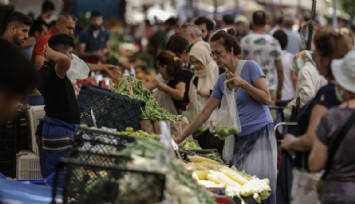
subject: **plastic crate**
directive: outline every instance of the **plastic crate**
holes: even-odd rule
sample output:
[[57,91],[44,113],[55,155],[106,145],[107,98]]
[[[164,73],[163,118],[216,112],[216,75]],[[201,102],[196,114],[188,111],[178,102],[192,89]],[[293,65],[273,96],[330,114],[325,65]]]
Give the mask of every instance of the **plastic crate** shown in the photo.
[[45,116],[44,106],[31,106],[28,110],[29,122],[30,126],[31,140],[31,150],[37,155],[39,155],[38,144],[37,146],[36,137],[36,133],[37,127],[39,123]]
[[129,98],[129,97],[114,93],[108,90],[99,87],[89,86],[82,86],[78,99],[79,106],[81,115],[81,122],[90,126],[95,126],[92,116],[91,111],[92,110],[94,114],[96,121],[96,127],[105,127],[114,128],[120,131],[124,130],[128,127],[132,127],[133,129],[138,130],[140,125],[140,116],[144,107],[144,102],[139,100]]
[[17,159],[17,165],[16,178],[19,179],[23,180],[34,179],[40,179],[42,178],[41,174],[39,157],[36,154],[32,153],[19,153]]
[[[116,203],[125,204],[140,203],[151,204],[160,202],[163,199],[165,186],[165,177],[163,174],[136,170],[130,170],[118,167],[98,165],[72,159],[63,159],[59,164],[56,173],[55,184],[53,190],[53,197],[56,198],[61,191],[58,187],[58,178],[62,175],[64,175],[64,184],[62,189],[62,204],[73,203],[83,203],[87,204],[108,203]],[[53,199],[53,204],[57,202]]]

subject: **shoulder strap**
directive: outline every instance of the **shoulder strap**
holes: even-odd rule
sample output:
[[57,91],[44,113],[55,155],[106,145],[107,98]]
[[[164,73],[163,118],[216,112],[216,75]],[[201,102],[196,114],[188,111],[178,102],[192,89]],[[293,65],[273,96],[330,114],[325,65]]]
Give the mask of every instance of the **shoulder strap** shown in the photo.
[[236,73],[239,77],[244,66],[247,61],[248,60],[238,60],[238,62],[236,71],[235,75]]
[[347,122],[343,125],[339,131],[337,131],[333,134],[334,138],[333,145],[329,146],[328,149],[328,157],[324,173],[322,176],[322,179],[325,179],[330,170],[331,167],[333,163],[334,158],[341,144],[349,130],[354,123],[355,117],[355,111],[353,111],[353,112],[349,118],[348,118]]

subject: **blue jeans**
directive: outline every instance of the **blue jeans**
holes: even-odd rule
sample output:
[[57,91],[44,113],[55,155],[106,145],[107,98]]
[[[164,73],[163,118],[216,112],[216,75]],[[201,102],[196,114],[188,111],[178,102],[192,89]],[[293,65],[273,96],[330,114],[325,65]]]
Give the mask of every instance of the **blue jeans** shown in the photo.
[[39,147],[40,155],[40,162],[42,175],[44,178],[48,176],[52,173],[55,172],[58,161],[63,157],[67,156],[72,146],[72,141],[75,134],[75,131],[78,125],[72,124],[67,123],[63,121],[48,117],[45,117],[42,128],[41,134],[37,139],[37,143]]

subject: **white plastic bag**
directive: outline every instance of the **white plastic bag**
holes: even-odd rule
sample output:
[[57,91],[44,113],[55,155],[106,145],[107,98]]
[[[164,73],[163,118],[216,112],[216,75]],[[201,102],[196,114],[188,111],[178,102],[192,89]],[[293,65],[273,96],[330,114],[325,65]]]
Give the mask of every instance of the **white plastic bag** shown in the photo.
[[228,164],[231,164],[233,159],[234,153],[235,140],[235,136],[233,135],[229,136],[225,139],[223,150],[222,153],[222,157],[224,161]]
[[235,135],[241,132],[241,127],[237,109],[235,94],[235,89],[229,89],[225,83],[223,98],[222,99],[220,108],[217,113],[217,120],[215,130],[216,135],[221,139],[225,139],[229,136],[231,135]]

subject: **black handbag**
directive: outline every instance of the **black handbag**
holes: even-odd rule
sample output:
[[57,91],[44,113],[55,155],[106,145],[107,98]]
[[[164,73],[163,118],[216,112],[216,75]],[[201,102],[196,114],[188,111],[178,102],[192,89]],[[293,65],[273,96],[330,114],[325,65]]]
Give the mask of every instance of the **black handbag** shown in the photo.
[[341,144],[351,127],[354,123],[355,117],[355,112],[354,110],[352,114],[347,121],[339,130],[335,132],[331,138],[335,138],[333,140],[332,146],[331,144],[328,148],[328,157],[324,172],[321,178],[317,183],[316,186],[319,197],[320,199],[321,197],[324,185],[324,181],[327,176],[328,175],[332,165],[333,165],[334,158]]

